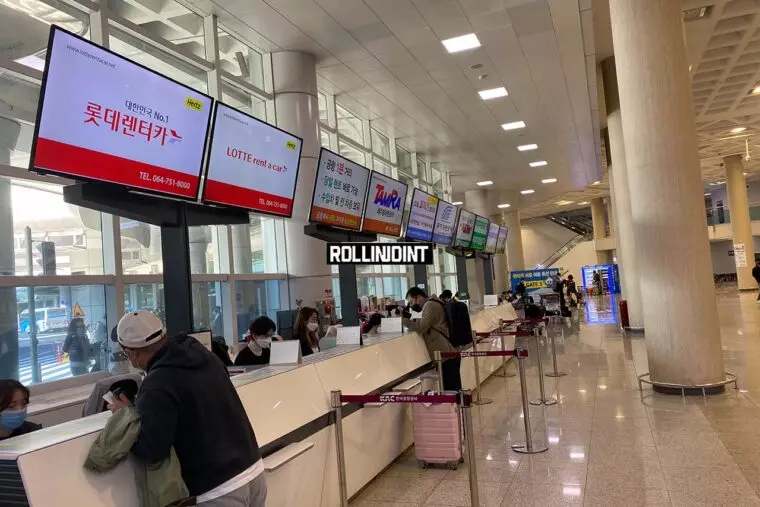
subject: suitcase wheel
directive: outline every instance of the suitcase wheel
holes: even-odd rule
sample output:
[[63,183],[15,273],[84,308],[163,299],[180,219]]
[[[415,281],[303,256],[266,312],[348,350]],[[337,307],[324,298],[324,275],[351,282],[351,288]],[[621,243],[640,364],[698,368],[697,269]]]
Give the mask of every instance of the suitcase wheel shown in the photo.
[[458,461],[454,461],[456,462],[452,462],[448,463],[448,468],[453,471],[456,471],[458,467],[459,463]]
[[419,463],[422,469],[426,469],[428,468],[428,464],[426,461],[422,460],[418,460]]
[[464,463],[464,457],[460,457],[458,461],[458,463]]

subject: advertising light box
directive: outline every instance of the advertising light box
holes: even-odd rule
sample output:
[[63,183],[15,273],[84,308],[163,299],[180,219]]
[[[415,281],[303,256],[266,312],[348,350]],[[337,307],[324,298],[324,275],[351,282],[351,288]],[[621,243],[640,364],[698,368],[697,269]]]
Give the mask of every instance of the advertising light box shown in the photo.
[[475,220],[475,215],[467,210],[461,209],[459,213],[459,218],[457,224],[455,241],[453,246],[458,247],[468,248],[472,240]]
[[408,185],[402,182],[386,176],[374,170],[370,179],[362,231],[392,236],[399,236],[401,232],[401,227]]
[[156,73],[54,26],[51,30],[30,166],[34,171],[56,174],[78,180],[93,180],[124,185],[136,189],[189,199],[197,199],[212,104],[210,97]]
[[320,154],[309,218],[310,222],[357,230],[361,229],[361,222],[370,170],[342,157],[322,147]]
[[456,229],[457,207],[450,203],[439,199],[432,239],[435,243],[443,245],[450,245]]
[[476,214],[473,230],[473,234],[470,248],[478,251],[482,251],[485,249],[489,226],[489,220]]
[[493,254],[496,253],[499,231],[500,233],[500,226],[497,224],[492,222],[489,226],[486,244],[485,251],[487,253]]
[[203,199],[205,202],[228,205],[291,218],[296,185],[302,140],[297,137],[221,103],[217,103],[214,118]]
[[432,240],[437,211],[439,202],[438,198],[415,187],[412,197],[411,207],[407,224],[406,234],[406,238],[429,242]]
[[505,253],[507,236],[508,236],[508,228],[500,226],[499,229],[499,235],[497,241],[496,253],[502,254]]

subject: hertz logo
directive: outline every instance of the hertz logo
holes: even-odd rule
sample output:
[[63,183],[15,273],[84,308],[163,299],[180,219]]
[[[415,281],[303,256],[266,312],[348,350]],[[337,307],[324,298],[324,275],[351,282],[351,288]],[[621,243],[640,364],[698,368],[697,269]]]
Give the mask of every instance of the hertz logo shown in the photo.
[[191,97],[187,97],[185,101],[185,107],[192,110],[200,112],[203,108],[203,103]]

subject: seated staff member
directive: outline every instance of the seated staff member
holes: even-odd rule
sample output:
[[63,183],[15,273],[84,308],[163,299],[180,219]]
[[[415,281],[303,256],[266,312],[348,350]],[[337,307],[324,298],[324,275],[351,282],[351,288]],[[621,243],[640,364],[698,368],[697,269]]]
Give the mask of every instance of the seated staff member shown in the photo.
[[249,334],[246,340],[246,346],[241,349],[235,359],[234,366],[263,365],[269,364],[271,352],[271,345],[272,339],[282,341],[281,337],[275,335],[276,325],[272,320],[265,316],[260,316],[251,322],[249,329]]
[[42,429],[41,425],[26,420],[27,414],[27,407],[29,403],[30,393],[29,389],[15,379],[4,379],[0,381],[0,440],[3,440]]
[[318,321],[318,313],[316,309],[309,307],[303,307],[299,310],[294,327],[293,338],[300,340],[301,350],[301,355],[304,357],[312,354],[315,350],[319,350],[318,345],[319,338],[318,333],[319,326]]
[[361,327],[361,334],[365,335],[372,334],[379,334],[382,322],[382,315],[378,313],[373,313],[368,320],[363,323]]

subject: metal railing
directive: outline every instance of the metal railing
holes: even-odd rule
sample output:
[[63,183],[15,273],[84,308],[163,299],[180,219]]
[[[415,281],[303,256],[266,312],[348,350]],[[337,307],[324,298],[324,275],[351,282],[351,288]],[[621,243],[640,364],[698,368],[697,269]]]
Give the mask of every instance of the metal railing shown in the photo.
[[564,244],[555,252],[540,264],[544,267],[550,267],[560,259],[580,242],[590,239],[586,236],[582,235],[577,235]]

